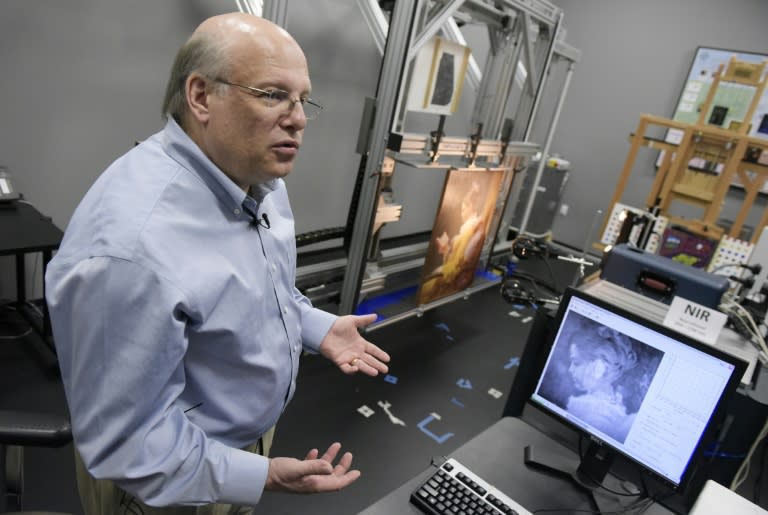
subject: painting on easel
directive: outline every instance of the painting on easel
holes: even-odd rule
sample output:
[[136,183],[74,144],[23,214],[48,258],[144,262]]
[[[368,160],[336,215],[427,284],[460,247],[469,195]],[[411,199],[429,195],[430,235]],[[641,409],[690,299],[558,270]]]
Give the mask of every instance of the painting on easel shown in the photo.
[[447,175],[440,204],[433,228],[422,275],[422,280],[417,299],[419,304],[424,304],[463,290],[472,284],[496,204],[503,177],[503,170],[471,169],[451,169]]

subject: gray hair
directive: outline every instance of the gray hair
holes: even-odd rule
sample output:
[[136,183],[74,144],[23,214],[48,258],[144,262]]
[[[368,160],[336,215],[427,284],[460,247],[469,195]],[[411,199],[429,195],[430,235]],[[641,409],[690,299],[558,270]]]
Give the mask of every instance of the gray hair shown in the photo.
[[[185,90],[185,83],[190,74],[196,72],[211,79],[228,77],[232,63],[226,38],[218,37],[205,33],[198,33],[192,35],[188,41],[180,48],[173,64],[167,85],[162,107],[162,111],[164,115],[173,117],[180,126],[184,127],[184,119],[188,109]],[[216,83],[214,87],[219,88],[224,86]]]

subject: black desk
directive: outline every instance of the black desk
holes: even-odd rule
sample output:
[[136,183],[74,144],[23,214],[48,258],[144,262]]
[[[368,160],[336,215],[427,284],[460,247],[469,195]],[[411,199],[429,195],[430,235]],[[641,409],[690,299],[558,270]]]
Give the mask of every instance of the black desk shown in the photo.
[[16,203],[13,207],[4,206],[0,208],[0,256],[14,255],[16,264],[17,308],[21,314],[41,336],[49,349],[53,352],[50,323],[46,306],[44,302],[42,307],[43,315],[43,320],[41,325],[38,318],[31,313],[29,307],[26,303],[25,271],[25,254],[41,252],[43,257],[43,269],[41,279],[44,292],[44,277],[48,262],[51,260],[53,251],[57,249],[63,237],[63,232],[53,224],[50,218],[44,216],[30,204],[21,201]]
[[[586,495],[565,481],[530,470],[524,464],[523,450],[526,445],[534,446],[536,459],[555,459],[572,464],[575,471],[576,454],[518,417],[505,417],[459,448],[449,456],[458,460],[532,512],[537,509],[584,510],[592,510]],[[424,514],[409,502],[410,495],[435,469],[431,467],[425,467],[426,470],[363,511],[359,515]],[[621,509],[622,505],[631,503],[634,498],[621,498],[602,490],[595,490],[595,496],[602,510]],[[644,513],[658,515],[674,513],[658,504],[654,504]]]

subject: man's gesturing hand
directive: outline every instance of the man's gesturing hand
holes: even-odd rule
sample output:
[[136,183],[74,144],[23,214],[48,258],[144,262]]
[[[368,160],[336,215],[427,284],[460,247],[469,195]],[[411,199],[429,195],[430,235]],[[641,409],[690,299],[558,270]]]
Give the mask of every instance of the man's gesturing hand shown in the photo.
[[341,443],[333,443],[322,456],[318,457],[319,453],[318,449],[312,449],[303,460],[279,457],[270,459],[267,481],[264,489],[275,491],[285,491],[299,493],[314,493],[336,491],[346,487],[357,479],[360,475],[359,470],[349,470],[352,463],[352,455],[349,451],[345,453],[334,467],[333,463],[341,448]]
[[387,364],[390,360],[390,356],[376,345],[368,341],[360,335],[359,330],[373,323],[377,317],[376,313],[362,316],[351,315],[341,316],[333,324],[321,343],[319,349],[321,354],[336,364],[344,374],[352,374],[359,372],[372,376],[388,372]]

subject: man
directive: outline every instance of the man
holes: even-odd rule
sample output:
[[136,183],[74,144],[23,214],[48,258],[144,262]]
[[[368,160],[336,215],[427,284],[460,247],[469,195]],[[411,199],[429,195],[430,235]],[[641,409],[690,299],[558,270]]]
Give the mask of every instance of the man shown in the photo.
[[[114,162],[91,188],[72,217],[60,249],[46,271],[47,296],[65,390],[71,412],[80,493],[86,514],[251,513],[238,507],[257,505],[264,489],[309,493],[340,490],[358,478],[350,452],[340,456],[340,443],[333,443],[323,454],[312,448],[303,459],[266,457],[272,429],[293,394],[301,349],[322,354],[347,374],[361,372],[372,376],[387,372],[388,355],[357,332],[376,317],[334,316],[316,309],[295,289],[296,255],[293,219],[283,179],[292,169],[311,107],[308,66],[299,45],[284,30],[258,17],[235,12],[205,20],[178,53],[170,78],[163,111],[169,116],[165,128]],[[153,506],[208,506],[157,509]]]

